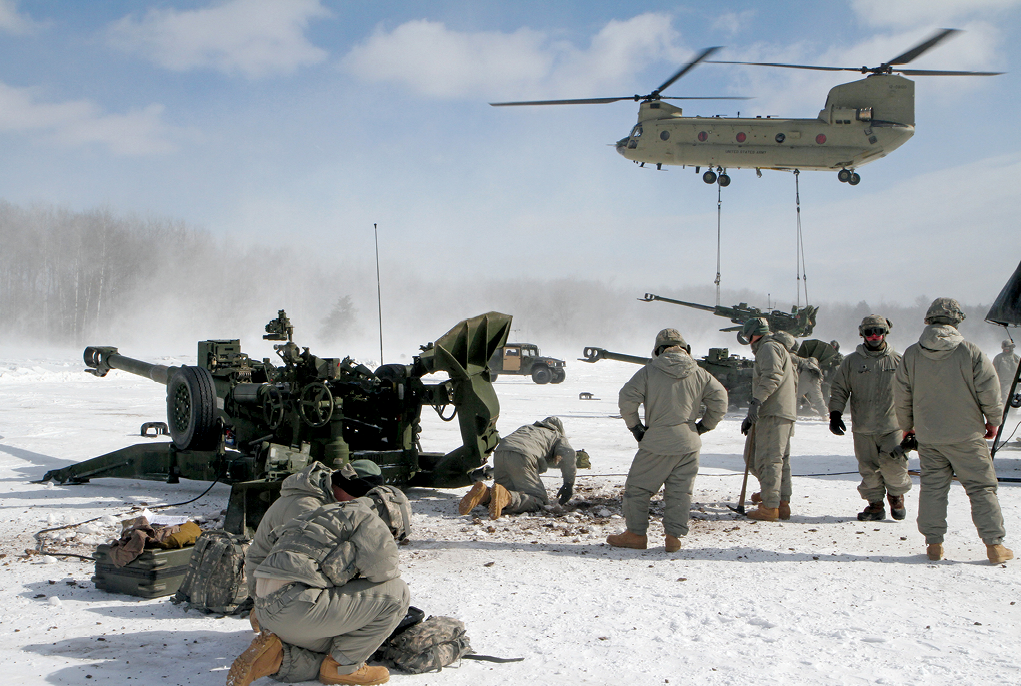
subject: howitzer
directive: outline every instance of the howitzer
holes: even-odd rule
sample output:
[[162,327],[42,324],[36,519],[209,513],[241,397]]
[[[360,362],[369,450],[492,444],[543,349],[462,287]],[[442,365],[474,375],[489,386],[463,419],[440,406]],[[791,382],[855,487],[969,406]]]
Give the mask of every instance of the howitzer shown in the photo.
[[793,307],[790,313],[779,310],[764,311],[758,308],[750,306],[746,303],[740,303],[732,307],[712,306],[669,298],[649,293],[644,296],[638,300],[645,302],[661,301],[711,312],[717,316],[726,317],[737,326],[719,329],[724,332],[739,331],[747,320],[761,317],[767,320],[772,331],[785,331],[796,337],[810,336],[815,327],[818,306]]
[[[241,351],[240,340],[210,340],[198,342],[197,365],[174,367],[146,363],[119,354],[117,348],[93,346],[85,349],[86,371],[101,377],[116,368],[166,385],[170,443],[135,445],[45,474],[43,481],[82,483],[94,477],[140,478],[175,483],[181,478],[233,484],[224,529],[240,534],[252,531],[279,490],[281,480],[317,460],[331,467],[365,457],[379,464],[385,482],[401,486],[459,487],[471,483],[470,473],[481,466],[499,441],[496,426],[500,407],[486,367],[493,352],[506,343],[512,317],[492,312],[463,321],[432,343],[423,346],[410,365],[386,364],[373,371],[349,358],[320,358],[293,343],[293,328],[283,309],[266,327],[265,339],[285,342],[273,346],[283,365],[275,365],[267,358],[257,362]],[[426,453],[418,448],[422,405],[431,405],[445,422],[457,417],[463,444],[449,453]],[[448,380],[426,385],[421,378],[435,372],[446,372]]]
[[[746,406],[751,399],[752,385],[753,360],[730,354],[728,348],[711,348],[706,356],[696,359],[696,363],[719,380],[728,392],[730,406]],[[578,360],[592,363],[606,359],[642,365],[649,363],[651,358],[613,352],[597,347],[584,347],[583,357]]]

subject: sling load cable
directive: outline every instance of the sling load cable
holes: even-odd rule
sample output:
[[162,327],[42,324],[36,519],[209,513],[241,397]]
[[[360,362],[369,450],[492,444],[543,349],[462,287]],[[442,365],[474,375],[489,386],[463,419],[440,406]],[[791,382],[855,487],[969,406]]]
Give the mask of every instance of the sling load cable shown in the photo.
[[721,214],[722,192],[722,186],[718,184],[718,211],[717,244],[717,269],[715,281],[716,289],[716,306],[720,306],[721,263]]
[[795,168],[794,173],[796,192],[797,239],[796,260],[796,271],[798,284],[797,291],[797,305],[800,310],[800,298],[803,285],[806,302],[806,308],[809,304],[809,300],[807,288],[807,274],[805,268],[802,225],[801,220],[799,179],[800,171]]

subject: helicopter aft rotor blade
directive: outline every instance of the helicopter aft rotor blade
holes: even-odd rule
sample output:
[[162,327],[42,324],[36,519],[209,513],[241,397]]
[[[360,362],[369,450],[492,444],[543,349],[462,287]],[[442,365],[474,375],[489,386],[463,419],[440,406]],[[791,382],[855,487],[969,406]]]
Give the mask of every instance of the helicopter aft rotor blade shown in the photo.
[[823,71],[846,71],[859,72],[865,74],[883,74],[898,73],[913,76],[923,75],[958,76],[989,76],[1000,75],[1004,72],[989,72],[938,70],[918,70],[898,69],[894,66],[905,64],[915,59],[949,37],[961,32],[957,29],[943,29],[926,40],[891,60],[873,68],[865,67],[833,67],[827,66],[756,62],[705,60],[706,63],[723,64],[733,64]]
[[913,60],[945,39],[960,32],[958,29],[942,29],[927,40],[889,61],[884,65],[898,65],[905,64]]

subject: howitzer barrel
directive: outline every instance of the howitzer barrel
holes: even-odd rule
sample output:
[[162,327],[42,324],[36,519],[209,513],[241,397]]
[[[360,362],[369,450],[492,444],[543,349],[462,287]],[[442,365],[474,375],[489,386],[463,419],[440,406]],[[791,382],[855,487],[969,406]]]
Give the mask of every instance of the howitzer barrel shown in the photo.
[[129,373],[148,378],[158,383],[167,385],[169,376],[176,367],[148,363],[118,354],[118,349],[114,347],[100,346],[91,346],[84,349],[84,361],[87,367],[86,371],[102,378],[112,369],[118,369]]
[[[665,297],[649,293],[646,293],[643,298],[638,299],[645,302],[661,301],[690,307],[720,314],[718,310],[723,309],[725,310],[729,308],[722,308],[684,301]],[[729,314],[720,316],[730,316]]]
[[603,359],[620,361],[625,362],[642,365],[649,363],[651,358],[630,355],[608,351],[604,349],[596,347],[585,347],[583,351],[583,357],[578,360],[594,363]]

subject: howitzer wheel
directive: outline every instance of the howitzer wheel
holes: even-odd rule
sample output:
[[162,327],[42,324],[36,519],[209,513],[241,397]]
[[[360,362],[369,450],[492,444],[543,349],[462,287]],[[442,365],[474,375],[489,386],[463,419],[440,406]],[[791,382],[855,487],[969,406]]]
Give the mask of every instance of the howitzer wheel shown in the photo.
[[334,398],[328,386],[322,382],[316,381],[309,384],[302,389],[299,400],[299,412],[303,420],[310,426],[314,428],[325,426],[331,419],[335,406]]
[[262,407],[263,419],[270,430],[274,430],[280,426],[284,419],[286,413],[283,396],[278,388],[271,386],[266,386],[261,393],[262,397]]
[[184,366],[177,369],[167,384],[167,414],[169,429],[174,445],[180,450],[210,450],[216,447],[218,439],[216,392],[212,376],[206,368],[192,366]]

